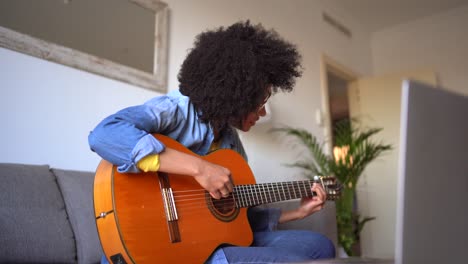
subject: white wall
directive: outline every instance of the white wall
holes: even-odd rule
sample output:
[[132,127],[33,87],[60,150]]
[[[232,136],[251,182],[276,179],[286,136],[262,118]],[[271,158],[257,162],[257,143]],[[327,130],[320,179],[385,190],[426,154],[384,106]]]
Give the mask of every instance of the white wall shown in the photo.
[[88,133],[101,119],[123,107],[140,103],[151,97],[156,95],[156,93],[81,71],[2,48],[0,48],[0,162],[24,163],[33,164],[48,164],[53,167],[79,170],[94,171],[99,161],[98,157],[89,150],[87,139]]
[[[345,13],[333,6],[328,6],[326,1],[293,0],[289,1],[275,0],[237,1],[221,0],[167,0],[170,10],[170,24],[169,89],[176,89],[178,83],[176,77],[179,67],[192,43],[195,35],[204,30],[231,24],[240,20],[249,19],[254,23],[261,23],[268,28],[274,28],[284,37],[297,44],[303,56],[304,73],[293,93],[274,96],[271,100],[272,122],[255,127],[252,132],[243,135],[252,168],[259,182],[291,179],[302,176],[281,164],[294,161],[300,151],[280,142],[279,138],[266,132],[274,125],[281,124],[306,128],[322,138],[322,130],[314,123],[313,112],[321,106],[319,59],[322,52],[357,72],[367,74],[371,72],[370,37]],[[149,91],[7,50],[0,48],[0,102],[2,130],[0,140],[0,162],[20,162],[38,164],[49,164],[53,167],[93,171],[100,159],[87,148],[87,133],[104,117],[123,107],[143,102],[158,94]],[[353,29],[353,38],[349,40],[320,20],[323,9]]]
[[468,95],[468,36],[467,32],[468,20],[468,5],[447,11],[442,13],[417,20],[386,29],[373,34],[371,40],[373,63],[374,71],[376,75],[407,70],[428,69],[434,70],[438,76],[439,83],[447,89]]
[[[304,73],[302,78],[298,80],[295,91],[289,94],[278,94],[271,98],[271,122],[264,124],[259,124],[249,132],[242,135],[252,168],[259,182],[277,181],[302,177],[301,173],[285,167],[283,163],[290,163],[299,156],[300,149],[281,142],[281,137],[267,132],[272,126],[286,125],[306,128],[316,134],[319,138],[323,138],[322,130],[317,125],[314,120],[315,109],[321,108],[322,95],[320,88],[319,63],[320,54],[324,52],[341,63],[363,74],[371,73],[370,42],[370,36],[360,30],[361,27],[342,11],[335,7],[327,5],[327,1],[294,0],[290,1],[276,0],[237,1],[201,0],[197,1],[177,0],[166,0],[171,10],[170,75],[169,83],[171,87],[177,86],[176,73],[193,41],[194,36],[207,28],[214,28],[221,25],[226,26],[238,21],[250,19],[252,23],[261,23],[267,28],[274,28],[283,36],[292,42],[297,44],[303,56]],[[353,30],[354,35],[351,41],[321,21],[321,12],[324,10],[339,19]]]

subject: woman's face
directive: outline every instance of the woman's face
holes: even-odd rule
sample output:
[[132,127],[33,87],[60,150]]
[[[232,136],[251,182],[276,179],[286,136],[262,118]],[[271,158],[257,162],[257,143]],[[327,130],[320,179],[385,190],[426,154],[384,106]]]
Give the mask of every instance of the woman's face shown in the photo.
[[268,100],[271,95],[271,87],[270,85],[267,89],[267,93],[261,105],[260,104],[256,110],[249,113],[241,122],[239,129],[242,131],[246,132],[250,130],[256,123],[259,119],[267,114],[265,106]]

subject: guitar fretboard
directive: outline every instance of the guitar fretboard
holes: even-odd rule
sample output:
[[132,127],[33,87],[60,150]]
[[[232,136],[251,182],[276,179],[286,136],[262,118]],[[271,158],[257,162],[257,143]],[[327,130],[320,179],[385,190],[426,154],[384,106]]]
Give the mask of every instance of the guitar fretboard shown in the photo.
[[247,207],[270,203],[307,197],[311,197],[317,194],[311,190],[313,182],[312,180],[305,180],[303,181],[295,181],[287,182],[269,183],[246,185],[235,185],[232,195],[233,193],[237,208]]

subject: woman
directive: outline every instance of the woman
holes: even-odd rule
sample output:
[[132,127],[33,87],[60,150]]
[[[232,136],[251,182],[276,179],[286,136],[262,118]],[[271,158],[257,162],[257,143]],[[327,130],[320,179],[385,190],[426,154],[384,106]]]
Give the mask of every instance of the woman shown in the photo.
[[[260,117],[266,116],[265,104],[270,96],[279,91],[291,91],[297,77],[301,76],[300,55],[295,46],[285,41],[274,30],[266,30],[260,25],[252,25],[247,21],[205,32],[197,36],[193,47],[182,64],[178,77],[180,83],[179,90],[154,98],[142,105],[126,108],[104,119],[89,135],[90,148],[103,158],[118,166],[118,170],[123,173],[158,171],[185,175],[193,178],[216,199],[229,196],[233,189],[229,170],[219,165],[211,163],[196,156],[183,153],[167,147],[150,134],[157,133],[171,137],[199,155],[205,155],[213,149],[226,148],[235,150],[247,160],[246,154],[237,133],[236,128],[247,133]],[[334,248],[330,240],[319,234],[306,231],[274,231],[276,224],[303,218],[321,210],[326,199],[326,194],[321,186],[314,184],[311,189],[319,195],[309,199],[303,199],[297,209],[289,211],[281,211],[277,209],[266,209],[250,208],[248,212],[249,218],[254,234],[254,241],[251,247],[222,247],[217,249],[206,263],[281,262],[301,261],[313,259],[334,257]]]

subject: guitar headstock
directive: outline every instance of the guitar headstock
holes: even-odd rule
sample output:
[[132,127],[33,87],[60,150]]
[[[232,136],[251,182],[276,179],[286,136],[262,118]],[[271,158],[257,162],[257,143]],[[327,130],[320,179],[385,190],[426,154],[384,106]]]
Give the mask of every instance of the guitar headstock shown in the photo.
[[332,176],[314,176],[314,182],[319,183],[322,185],[327,195],[327,200],[331,200],[333,201],[339,198],[341,194],[341,191],[342,185],[337,181],[336,177]]

